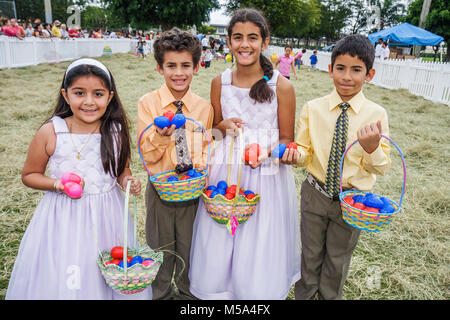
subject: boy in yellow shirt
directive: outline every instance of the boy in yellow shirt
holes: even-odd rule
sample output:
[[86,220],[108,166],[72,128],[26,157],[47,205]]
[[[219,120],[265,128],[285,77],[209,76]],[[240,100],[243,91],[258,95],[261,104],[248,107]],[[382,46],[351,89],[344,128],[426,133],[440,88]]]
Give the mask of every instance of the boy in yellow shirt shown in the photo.
[[[207,131],[211,130],[213,121],[213,108],[209,102],[191,92],[190,85],[194,74],[198,71],[201,52],[201,45],[198,38],[187,32],[175,28],[163,33],[154,43],[154,55],[157,62],[157,71],[164,76],[165,82],[162,87],[141,97],[138,103],[138,135],[159,116],[166,112],[181,113],[186,117],[193,119],[202,124]],[[147,211],[146,230],[146,237],[148,245],[154,249],[162,247],[176,252],[184,261],[185,265],[182,273],[183,263],[172,254],[164,254],[164,260],[155,279],[152,284],[153,299],[170,299],[174,297],[175,291],[172,285],[172,275],[175,267],[175,281],[179,293],[178,298],[185,299],[194,299],[189,290],[190,283],[188,278],[190,250],[194,221],[198,205],[198,199],[181,202],[168,202],[161,199],[152,184],[148,181],[145,198]],[[190,121],[186,121],[185,125],[175,130],[175,125],[161,129],[152,127],[143,134],[140,147],[143,157],[149,170],[152,175],[175,169],[180,172],[195,168],[206,169],[208,151],[201,127]]]
[[351,148],[344,159],[342,179],[343,190],[354,189],[368,191],[374,186],[377,173],[382,175],[390,168],[389,147],[381,137],[381,133],[388,136],[389,131],[387,114],[384,108],[367,99],[361,90],[365,81],[370,81],[374,75],[373,63],[375,55],[374,49],[367,37],[360,35],[350,35],[340,40],[333,50],[329,67],[329,73],[334,82],[335,88],[329,95],[307,102],[302,109],[297,126],[295,141],[299,147],[298,153],[291,150],[283,155],[284,161],[299,166],[304,166],[307,171],[307,179],[303,182],[301,190],[301,239],[302,245],[301,268],[301,279],[295,284],[295,299],[313,299],[317,293],[320,299],[341,299],[343,286],[346,279],[352,254],[361,231],[349,225],[343,220],[339,199],[339,168],[342,155],[348,145],[358,138],[359,142]]

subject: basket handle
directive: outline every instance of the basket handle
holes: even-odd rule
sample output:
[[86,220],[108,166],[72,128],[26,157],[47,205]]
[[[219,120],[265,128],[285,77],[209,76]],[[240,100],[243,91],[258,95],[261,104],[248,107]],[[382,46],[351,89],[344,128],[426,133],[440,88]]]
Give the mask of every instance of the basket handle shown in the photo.
[[[388,137],[384,135],[380,136],[390,141],[396,148],[399,152],[402,160],[403,168],[403,182],[401,195],[399,205],[399,207],[401,207],[405,191],[406,179],[406,168],[404,156],[401,150],[398,146],[393,140]],[[350,148],[358,142],[360,141],[357,139],[352,143],[348,146],[341,158],[340,163],[340,170],[339,174],[340,178],[340,193],[342,193],[342,171],[345,157]]]
[[[242,164],[243,166],[242,158],[243,150],[242,152],[243,146],[243,135],[242,128],[238,128],[240,144],[240,151],[238,154],[238,159],[239,167],[237,185],[235,198],[234,196],[233,200],[233,204],[236,204],[239,194],[241,180],[242,170]],[[231,140],[229,153],[227,176],[227,185],[230,185],[231,167],[233,153],[234,141],[236,140],[236,136],[234,136],[232,140]],[[233,210],[233,214],[236,207],[234,205]]]
[[[210,160],[211,146],[210,148],[211,142],[211,140],[209,135],[206,130],[202,124],[193,119],[189,118],[186,117],[186,120],[189,120],[193,122],[201,127],[203,132],[206,136],[208,141],[208,154],[206,171],[208,172]],[[145,168],[149,175],[149,176],[153,176],[152,175],[149,170],[143,157],[140,146],[141,140],[143,136],[144,132],[154,125],[154,123],[152,123],[144,129],[141,133],[138,140],[138,148],[140,157],[143,164]],[[203,151],[203,144],[202,146],[202,153]]]

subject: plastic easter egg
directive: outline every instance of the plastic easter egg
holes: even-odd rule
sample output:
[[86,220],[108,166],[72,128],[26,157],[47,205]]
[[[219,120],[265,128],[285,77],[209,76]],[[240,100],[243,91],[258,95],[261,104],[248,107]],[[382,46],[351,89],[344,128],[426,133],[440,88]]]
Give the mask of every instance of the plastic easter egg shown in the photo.
[[131,265],[137,264],[141,264],[143,262],[143,258],[140,256],[136,256],[132,258],[130,262]]
[[219,181],[217,185],[217,188],[221,188],[225,190],[226,190],[228,186],[226,182],[227,181],[221,180],[223,181]]
[[393,213],[395,212],[395,208],[391,205],[386,205],[382,207],[379,211],[381,213]]
[[247,195],[246,194],[246,198],[249,200],[250,200],[256,197],[256,195],[252,193]]
[[167,117],[163,116],[159,116],[154,119],[154,124],[158,127],[162,129],[171,125],[171,122]]
[[72,182],[69,181],[64,185],[64,189],[67,194],[72,198],[77,198],[81,197],[82,193],[82,188],[79,184]]
[[178,181],[178,178],[174,176],[172,176],[168,178],[167,181],[170,182],[174,182]]
[[362,209],[369,212],[378,213],[379,213],[379,209],[378,208],[366,207],[364,208],[366,209]]
[[[124,268],[124,262],[123,260],[117,265],[121,268]],[[127,267],[130,267],[131,265],[128,261],[127,263]]]
[[362,203],[364,198],[364,196],[362,195],[357,195],[353,197],[354,203]]
[[213,193],[213,190],[208,190],[204,192],[206,196],[210,198],[212,193]]
[[226,189],[221,188],[217,188],[219,189],[216,189],[216,191],[218,194],[225,195],[226,193]]
[[81,178],[77,175],[75,173],[69,172],[67,172],[62,175],[61,180],[62,184],[65,185],[68,181],[73,182],[79,184],[81,183]]
[[205,62],[203,61],[201,61],[201,66],[204,67],[205,66]]
[[212,185],[211,185],[207,187],[207,190],[211,190],[214,191],[218,188],[216,186]]
[[353,206],[355,202],[354,201],[352,197],[345,197],[343,200],[344,202],[351,206]]
[[380,197],[380,200],[384,203],[384,207],[385,206],[391,205],[391,204],[388,198],[384,197]]
[[364,210],[365,207],[363,203],[359,202],[358,202],[354,204],[353,207],[359,209]]
[[284,143],[280,143],[279,145],[275,147],[272,151],[272,156],[276,158],[282,158],[283,155],[286,149],[286,145]]
[[123,247],[119,246],[117,246],[112,248],[110,253],[112,257],[118,259],[122,259],[123,257],[123,251],[124,251]]
[[174,125],[175,125],[177,129],[185,124],[186,120],[184,115],[182,114],[176,114],[172,119],[171,123],[169,124]]
[[215,196],[219,194],[220,193],[216,191],[218,190],[216,190],[212,192],[210,196],[210,198],[214,198]]
[[231,186],[226,189],[226,193],[235,194],[236,192],[236,188],[232,188]]
[[378,209],[383,207],[384,205],[384,203],[379,199],[375,196],[374,195],[370,196],[366,196],[364,199],[363,204],[367,207],[376,208]]
[[246,190],[244,193],[246,196],[250,194],[254,194],[254,192],[250,190]]
[[223,196],[229,200],[233,199],[235,196],[235,194],[227,193]]
[[225,59],[227,62],[231,62],[232,61],[232,57],[231,54],[227,54],[225,58]]
[[144,267],[147,267],[154,263],[154,260],[150,259],[147,259],[143,261],[142,264]]
[[297,144],[294,142],[292,142],[288,144],[286,148],[287,149],[292,149],[297,150]]
[[165,112],[164,111],[163,116],[164,116],[168,118],[170,122],[171,120],[172,122],[172,118],[176,115],[171,111],[170,110]]
[[118,265],[119,264],[121,260],[116,258],[115,258],[110,261],[112,265],[113,264]]
[[278,61],[278,55],[275,53],[273,53],[270,58],[270,60],[274,63]]
[[245,150],[245,152],[244,157],[246,162],[250,162],[254,163],[258,161],[258,158],[260,154],[260,147],[258,143],[251,143],[253,144],[249,144]]
[[188,175],[184,175],[186,176],[183,176],[177,179],[180,181],[186,180],[192,178]]
[[197,171],[195,169],[191,169],[187,171],[186,174],[192,177],[196,174]]

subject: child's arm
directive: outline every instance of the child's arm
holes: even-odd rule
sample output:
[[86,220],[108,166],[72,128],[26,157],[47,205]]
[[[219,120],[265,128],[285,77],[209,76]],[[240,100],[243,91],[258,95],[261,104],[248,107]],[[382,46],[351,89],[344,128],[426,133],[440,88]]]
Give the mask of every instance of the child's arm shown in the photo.
[[125,190],[128,181],[131,180],[133,181],[130,187],[130,193],[135,195],[139,195],[141,191],[141,183],[139,178],[132,177],[132,173],[130,168],[129,167],[129,160],[128,160],[125,168],[121,175],[118,177],[117,181],[123,190]]
[[[47,123],[40,128],[32,140],[30,144],[26,160],[22,172],[22,182],[27,186],[35,189],[65,192],[64,187],[59,179],[52,178],[45,175],[45,171],[48,163],[49,158],[54,152],[56,145],[56,136],[52,123]],[[80,185],[84,188],[84,181],[82,178]]]
[[390,147],[381,140],[381,134],[389,136],[389,130],[386,111],[383,118],[376,123],[372,123],[358,130],[357,135],[359,143],[365,152],[363,154],[363,159],[362,163],[363,167],[367,172],[376,174],[383,175],[389,170],[391,162],[389,155]]
[[[237,118],[223,119],[222,114],[220,101],[221,91],[221,75],[214,78],[211,84],[211,90],[210,97],[214,112],[213,131],[213,135],[216,140],[219,138],[222,139],[226,134],[233,135],[238,135],[238,130],[245,122],[241,119]],[[218,130],[222,136],[219,137],[217,136]]]
[[299,157],[298,161],[293,163],[293,167],[303,166],[307,166],[311,162],[312,158],[312,151],[313,153],[311,141],[309,133],[309,106],[307,102],[303,107],[300,113],[299,119],[297,123],[296,129],[296,133],[295,142],[297,144],[299,152]]

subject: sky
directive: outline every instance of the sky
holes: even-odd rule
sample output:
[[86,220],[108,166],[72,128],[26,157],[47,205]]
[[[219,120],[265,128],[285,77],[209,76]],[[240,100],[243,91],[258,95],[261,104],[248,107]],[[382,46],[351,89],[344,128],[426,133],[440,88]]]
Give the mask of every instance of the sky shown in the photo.
[[[225,8],[221,8],[220,10],[216,10],[210,13],[210,19],[209,23],[226,24],[228,24],[230,17],[225,15]],[[225,0],[219,0],[220,5],[224,5],[227,1]]]

